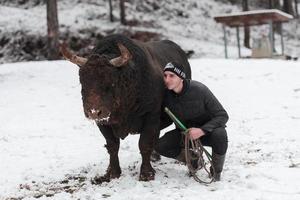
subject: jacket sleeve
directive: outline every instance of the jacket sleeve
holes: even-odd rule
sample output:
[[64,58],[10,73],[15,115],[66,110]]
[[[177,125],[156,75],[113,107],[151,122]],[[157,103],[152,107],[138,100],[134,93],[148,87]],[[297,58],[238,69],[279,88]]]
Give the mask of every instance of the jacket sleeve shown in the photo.
[[201,128],[207,135],[215,129],[221,127],[226,127],[226,124],[229,118],[227,113],[223,107],[217,99],[210,90],[206,87],[204,91],[204,102],[206,111],[209,116],[210,116],[211,120],[204,124]]

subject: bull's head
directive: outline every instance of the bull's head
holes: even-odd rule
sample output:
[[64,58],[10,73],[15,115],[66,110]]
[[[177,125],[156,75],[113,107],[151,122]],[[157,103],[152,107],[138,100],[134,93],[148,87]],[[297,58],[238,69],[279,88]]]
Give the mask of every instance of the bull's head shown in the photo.
[[83,102],[84,112],[87,118],[94,120],[99,123],[104,124],[109,124],[118,123],[117,119],[118,109],[120,105],[120,88],[117,87],[117,82],[118,70],[119,70],[128,63],[132,56],[126,47],[120,43],[118,43],[118,47],[120,52],[120,56],[110,59],[105,55],[93,54],[87,58],[80,57],[68,51],[65,44],[61,45],[61,52],[66,59],[79,66],[79,70],[80,82],[82,86],[82,98]]

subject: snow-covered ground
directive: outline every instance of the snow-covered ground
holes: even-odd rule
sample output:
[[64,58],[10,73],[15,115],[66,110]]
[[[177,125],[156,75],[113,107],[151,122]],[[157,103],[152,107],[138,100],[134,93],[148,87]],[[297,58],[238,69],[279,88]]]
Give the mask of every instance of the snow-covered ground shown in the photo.
[[[88,37],[90,32],[103,34],[120,32],[125,29],[136,31],[148,31],[157,33],[180,44],[186,50],[195,50],[194,57],[205,57],[206,59],[191,59],[193,78],[206,84],[215,94],[229,113],[230,119],[228,123],[229,148],[222,181],[207,186],[198,183],[188,176],[186,167],[166,158],[157,163],[152,163],[156,170],[156,180],[149,182],[139,182],[138,177],[141,161],[138,146],[138,135],[131,135],[121,142],[120,155],[120,162],[123,174],[119,179],[100,185],[91,185],[90,179],[105,172],[108,162],[108,155],[104,147],[105,141],[95,124],[85,118],[83,113],[77,67],[66,61],[46,62],[32,62],[0,65],[0,199],[33,199],[38,196],[42,199],[99,199],[103,198],[116,199],[190,199],[255,200],[300,200],[300,63],[291,61],[269,60],[237,60],[209,59],[223,56],[222,27],[213,20],[213,16],[238,11],[242,8],[215,1],[203,1],[193,0],[179,1],[169,0],[161,1],[149,0],[145,1],[133,0],[126,4],[127,20],[137,20],[142,24],[132,27],[121,26],[118,20],[119,12],[117,4],[113,12],[117,20],[113,23],[108,22],[108,15],[107,1],[89,0],[85,1],[61,0],[58,3],[60,29]],[[28,8],[0,5],[0,35],[7,39],[23,41],[20,31],[30,35],[40,36],[46,34],[46,6],[42,5]],[[296,20],[284,26],[285,50],[287,54],[300,57],[299,22]],[[228,29],[229,53],[230,58],[237,57],[235,29]],[[7,45],[0,49],[0,62],[12,61],[4,57],[9,53]],[[255,28],[251,34],[255,37],[260,33],[267,31],[267,27]],[[251,54],[250,50],[242,49],[242,56]],[[279,36],[276,35],[277,49],[280,53]]]
[[[123,174],[120,178],[101,185],[92,185],[89,180],[96,175],[105,173],[108,162],[108,155],[104,147],[105,142],[94,123],[84,118],[82,107],[77,67],[67,61],[43,62],[32,62],[0,65],[0,199],[18,198],[31,199],[35,196],[41,199],[99,199],[103,198],[114,199],[205,199],[284,200],[300,200],[300,64],[292,61],[266,60],[234,60],[212,59],[191,59],[193,78],[206,84],[220,100],[229,114],[230,118],[228,125],[229,147],[222,181],[207,186],[196,182],[187,175],[187,168],[165,157],[159,162],[153,164],[157,172],[155,181],[139,182],[138,177],[141,160],[138,148],[138,135],[131,135],[121,142],[120,155],[120,162]],[[46,193],[49,197],[41,195]]]

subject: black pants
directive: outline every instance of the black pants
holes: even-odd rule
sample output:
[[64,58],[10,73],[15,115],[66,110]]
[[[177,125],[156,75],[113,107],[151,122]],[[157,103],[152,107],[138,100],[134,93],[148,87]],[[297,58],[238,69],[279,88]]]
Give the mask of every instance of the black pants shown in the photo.
[[[185,137],[178,129],[174,129],[174,130],[168,132],[163,136],[159,139],[157,144],[155,147],[155,149],[160,155],[171,158],[176,158],[184,147],[184,141]],[[212,132],[207,135],[203,136],[200,138],[202,145],[212,147],[212,151],[217,154],[222,155],[226,153],[228,145],[227,137],[227,133],[225,129],[226,128],[217,128]]]

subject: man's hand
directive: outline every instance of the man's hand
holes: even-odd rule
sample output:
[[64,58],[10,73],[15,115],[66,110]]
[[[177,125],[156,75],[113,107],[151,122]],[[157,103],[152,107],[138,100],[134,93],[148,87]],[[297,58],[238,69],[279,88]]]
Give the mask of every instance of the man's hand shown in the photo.
[[190,128],[189,130],[188,128],[188,133],[193,140],[197,139],[205,135],[205,134],[202,129],[198,128]]

